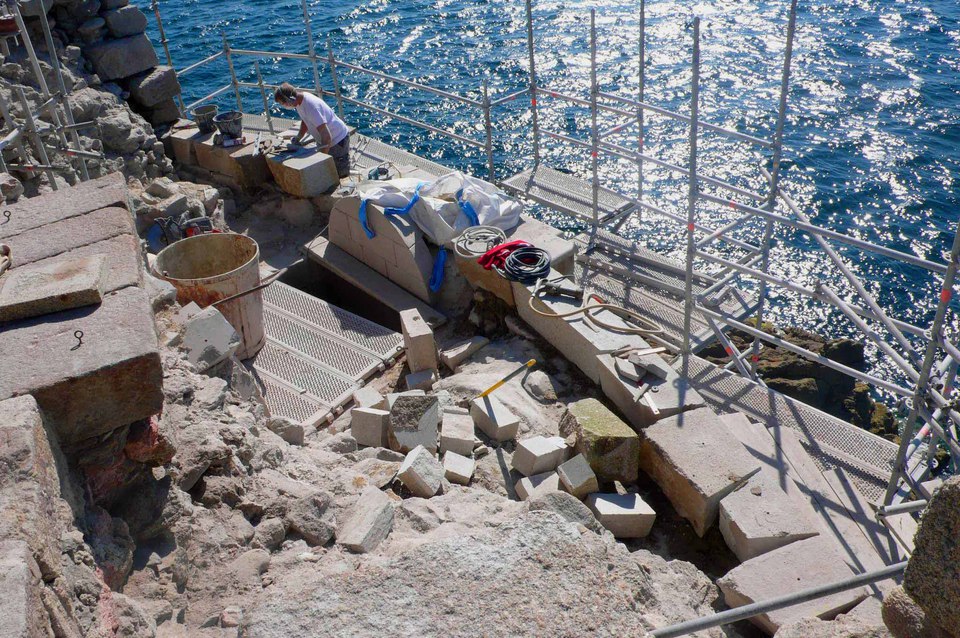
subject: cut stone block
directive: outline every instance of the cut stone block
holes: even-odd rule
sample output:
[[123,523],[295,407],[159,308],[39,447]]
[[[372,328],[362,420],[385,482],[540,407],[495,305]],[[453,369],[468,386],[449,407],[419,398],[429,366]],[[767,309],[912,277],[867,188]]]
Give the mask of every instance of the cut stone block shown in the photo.
[[442,416],[442,425],[440,435],[440,450],[445,453],[451,452],[466,456],[471,456],[475,445],[474,423],[470,415],[453,413],[445,411]]
[[[146,293],[138,288],[127,288],[105,296],[101,304],[7,324],[0,333],[0,350],[3,354],[5,368],[17,373],[0,375],[0,399],[31,393],[51,423],[55,424],[60,442],[63,446],[112,431],[117,428],[159,413],[163,403],[162,384],[163,375],[152,309]],[[78,348],[77,331],[83,331],[83,342]]]
[[476,336],[468,340],[444,351],[440,352],[440,358],[443,364],[454,373],[461,363],[462,363],[489,343],[489,339],[481,336]]
[[434,370],[425,370],[413,373],[406,376],[405,381],[408,390],[422,390],[427,391],[432,390],[433,386],[438,380],[438,376]]
[[138,35],[101,42],[84,50],[85,57],[92,63],[97,74],[102,81],[107,82],[127,78],[151,69],[160,64],[155,50],[149,39],[142,33]]
[[507,441],[516,437],[519,429],[520,420],[493,395],[488,396],[474,399],[470,405],[470,413],[477,427],[492,440],[499,441]]
[[560,490],[559,478],[557,472],[548,472],[528,477],[524,477],[517,481],[514,486],[516,494],[520,500],[527,500],[551,492],[555,492]]
[[191,317],[185,324],[183,333],[182,346],[186,353],[188,359],[200,372],[204,372],[234,355],[242,344],[241,339],[234,328],[220,312],[214,307],[210,306]]
[[663,419],[643,431],[639,459],[640,466],[661,488],[679,514],[690,521],[698,535],[702,537],[717,519],[720,501],[744,483],[760,470],[760,466],[710,409],[701,408]]
[[[618,374],[613,356],[608,354],[598,355],[601,389],[635,428],[642,429],[662,418],[666,418],[684,411],[704,406],[705,402],[698,392],[689,385],[688,381],[671,368],[666,380],[659,379],[651,375],[645,376],[644,381],[657,388],[656,392],[648,391],[646,396],[650,396],[657,406],[658,414],[653,411],[646,399],[641,398],[639,384],[624,378]],[[645,355],[644,359],[659,357],[657,355]]]
[[407,396],[401,395],[394,401],[390,410],[390,425],[388,431],[390,448],[398,452],[406,453],[421,445],[431,452],[436,452],[439,421],[439,403],[437,398],[432,396]]
[[55,261],[41,266],[31,265],[12,269],[0,282],[0,322],[17,320],[99,303],[102,299],[105,276],[105,256]]
[[512,458],[512,467],[525,476],[529,476],[555,470],[559,464],[566,460],[567,450],[566,442],[561,437],[549,437],[538,436],[519,442]]
[[559,425],[560,433],[564,436],[574,435],[576,439],[576,451],[585,456],[600,482],[620,481],[625,482],[634,482],[638,475],[638,457],[640,442],[638,435],[618,417],[597,400],[590,398],[570,404]]
[[779,480],[787,481],[793,487],[792,480],[787,477],[778,478],[761,472],[750,478],[745,485],[722,499],[719,512],[719,528],[728,546],[742,562],[796,541],[818,535],[818,528],[802,513],[802,505],[779,486]]
[[422,446],[418,446],[407,454],[398,471],[398,477],[401,481],[413,494],[422,498],[429,498],[435,495],[439,489],[444,475],[444,468],[436,459],[431,452]]
[[280,188],[286,192],[297,197],[307,198],[317,196],[338,187],[340,183],[334,159],[329,155],[322,153],[315,145],[269,153],[266,158],[269,169]]
[[[66,259],[78,259],[102,254],[106,260],[106,273],[103,288],[104,295],[124,288],[144,285],[142,261],[139,250],[139,239],[131,234],[123,234],[115,237],[73,249],[49,258],[33,262],[29,265],[38,267]],[[27,265],[21,262],[20,266]]]
[[631,493],[625,494],[595,494],[588,495],[586,503],[602,526],[610,531],[616,538],[643,538],[649,534],[656,519],[656,514],[652,508],[642,500],[638,494]]
[[247,140],[246,144],[225,148],[214,143],[215,139],[212,134],[193,138],[197,161],[202,168],[228,177],[244,188],[250,188],[260,186],[271,181],[272,176],[263,153],[259,152],[254,142],[256,138],[248,132],[244,135]]
[[35,262],[121,235],[133,235],[135,231],[132,215],[126,209],[117,207],[109,207],[54,222],[42,227],[28,230],[2,240],[12,248],[15,267]]
[[354,407],[351,412],[351,433],[358,444],[370,447],[389,447],[388,432],[390,420],[390,412],[373,408]]
[[[819,536],[795,542],[742,563],[717,581],[727,605],[732,608],[789,594],[805,589],[850,578],[854,574],[830,540]],[[753,617],[750,621],[772,636],[780,627],[804,618],[813,617],[830,620],[854,607],[868,595],[867,590],[862,587]]]
[[137,7],[131,5],[127,5],[119,8],[107,11],[102,16],[105,21],[110,34],[115,38],[119,38],[141,34],[145,32],[147,25],[147,19],[143,12]]
[[58,449],[54,437],[45,424],[36,401],[32,396],[26,395],[0,401],[0,467],[5,468],[0,480],[0,538],[7,540],[21,540],[27,543],[32,556],[45,576],[52,577],[60,573],[59,537],[63,530],[58,526],[57,505],[61,495],[57,461]]
[[405,346],[408,365],[411,371],[415,373],[427,370],[438,370],[437,350],[433,331],[417,310],[411,309],[400,313],[401,326]]
[[453,483],[464,485],[468,485],[474,474],[476,467],[476,462],[471,458],[452,452],[444,454],[443,465],[446,479]]
[[34,638],[51,635],[47,613],[41,598],[41,591],[44,587],[39,569],[32,557],[26,542],[7,540],[0,543],[0,635],[9,638]]
[[419,396],[421,397],[426,395],[425,391],[421,390],[412,390],[398,393],[389,393],[377,404],[374,407],[382,410],[391,411],[398,398],[405,396]]
[[377,406],[383,399],[382,395],[370,386],[364,386],[353,393],[353,400],[357,407],[368,408]]
[[[189,121],[179,120],[174,126],[164,137],[165,153],[168,158],[186,166],[194,166],[198,165],[195,140],[201,136],[196,126],[188,126]],[[186,128],[176,128],[182,125]]]
[[75,186],[34,198],[22,198],[17,203],[4,206],[4,211],[8,211],[12,214],[0,227],[0,239],[5,239],[29,230],[103,209],[114,207],[129,208],[129,197],[124,176],[118,172],[105,177],[83,182]]
[[161,65],[144,75],[136,78],[131,82],[129,87],[131,98],[140,104],[150,108],[161,104],[180,93],[181,89],[176,72],[172,67]]
[[562,485],[565,491],[581,499],[599,490],[599,485],[596,475],[583,454],[578,454],[571,459],[559,465],[557,471]]
[[393,525],[395,505],[393,499],[379,489],[372,487],[367,487],[361,494],[349,512],[346,520],[339,528],[336,535],[337,543],[357,553],[367,553],[376,548],[389,534]]

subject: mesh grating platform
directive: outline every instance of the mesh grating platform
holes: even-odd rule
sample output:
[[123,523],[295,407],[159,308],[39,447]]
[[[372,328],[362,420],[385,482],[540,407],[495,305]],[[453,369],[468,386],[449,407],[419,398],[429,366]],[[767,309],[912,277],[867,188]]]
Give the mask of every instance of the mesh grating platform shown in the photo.
[[798,432],[802,443],[821,470],[842,469],[863,496],[875,502],[882,497],[892,471],[897,451],[896,445],[857,427],[716,366],[698,357],[690,357],[689,382],[715,409],[723,413],[740,412],[769,427],[776,425],[788,427]]
[[[269,133],[270,129],[270,124],[264,115],[256,115],[243,113],[243,126],[246,131],[263,132]],[[299,120],[283,118],[273,117],[271,119],[274,130],[277,134],[288,129],[299,127]]]
[[351,141],[351,155],[353,167],[364,172],[385,162],[389,162],[397,166],[412,166],[436,177],[450,173],[452,169],[361,134],[356,134]]
[[264,323],[267,339],[263,348],[250,362],[262,385],[265,399],[273,414],[307,424],[315,424],[338,410],[362,384],[364,380],[383,366],[392,362],[402,349],[402,336],[384,327],[277,281],[264,290]]
[[[509,178],[502,183],[504,189],[529,198],[547,207],[565,214],[585,220],[593,221],[592,188],[590,182],[545,166],[537,166]],[[598,213],[600,224],[634,209],[635,205],[633,201],[609,189],[600,188],[598,198]]]

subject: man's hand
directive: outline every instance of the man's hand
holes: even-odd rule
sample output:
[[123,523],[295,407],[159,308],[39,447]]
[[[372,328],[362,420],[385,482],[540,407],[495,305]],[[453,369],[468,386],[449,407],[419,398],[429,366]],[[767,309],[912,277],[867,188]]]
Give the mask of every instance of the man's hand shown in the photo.
[[330,152],[331,146],[329,145],[322,145],[318,147],[321,152],[329,155],[329,150]]

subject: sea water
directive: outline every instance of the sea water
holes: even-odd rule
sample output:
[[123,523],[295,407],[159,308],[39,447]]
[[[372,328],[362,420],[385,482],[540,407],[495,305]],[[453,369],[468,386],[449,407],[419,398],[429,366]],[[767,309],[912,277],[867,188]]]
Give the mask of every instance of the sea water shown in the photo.
[[[955,0],[800,0],[785,133],[782,186],[817,224],[931,260],[942,261],[947,257],[960,214],[957,180],[960,167],[960,6]],[[324,2],[311,0],[308,5],[317,50],[325,56],[330,49],[338,59],[480,100],[485,80],[493,100],[526,87],[528,79],[525,6],[518,0],[386,0]],[[690,108],[692,17],[702,18],[701,119],[769,140],[774,135],[789,5],[785,0],[647,0],[646,9],[645,100],[686,114]],[[537,69],[541,86],[587,99],[590,79],[589,10],[596,7],[598,81],[603,92],[638,96],[639,1],[543,0],[533,2]],[[174,65],[179,69],[223,49],[223,34],[232,48],[307,52],[305,30],[298,0],[169,0],[160,3]],[[941,283],[925,270],[836,244],[848,264],[892,317],[929,327]],[[344,95],[481,141],[484,129],[481,111],[350,70],[339,70]],[[360,131],[447,165],[486,176],[484,150],[453,143],[430,132],[347,105],[346,116]],[[770,272],[810,287],[821,281],[856,302],[837,270],[806,235],[778,227],[772,243]],[[770,152],[706,132],[701,139],[700,172],[761,192],[766,186],[756,167],[770,163]],[[500,180],[530,166],[533,160],[529,101],[523,98],[494,109],[494,155]],[[856,333],[837,311],[774,288],[772,320],[834,335]],[[644,151],[665,161],[686,165],[689,129],[684,123],[648,114],[644,129]],[[630,220],[620,232],[682,258],[684,248],[682,226],[646,213]],[[645,200],[685,216],[686,179],[647,164],[641,181]],[[541,127],[579,139],[590,140],[590,111],[558,99],[541,99]],[[259,58],[264,82],[313,86],[315,76],[309,62]],[[230,81],[226,61],[221,59],[182,78],[185,102],[197,100]],[[541,139],[542,162],[587,178],[591,167],[588,151]],[[632,195],[639,189],[637,169],[613,158],[602,157],[599,170],[604,184]],[[733,219],[732,210],[702,204],[697,217],[703,223],[719,226]],[[252,57],[233,57],[240,81],[257,82]],[[875,373],[902,382],[895,369],[869,347]],[[764,228],[761,221],[746,223],[736,237],[758,244]],[[264,110],[260,92],[246,89],[242,104],[248,113]],[[636,150],[638,129],[634,125],[609,140]],[[538,209],[538,214],[569,230],[579,229],[569,220]],[[630,119],[607,115],[599,124],[603,131]],[[321,61],[320,84],[332,90],[330,68]],[[216,99],[222,109],[236,106],[231,92]],[[718,252],[738,254],[717,243]],[[149,35],[159,42],[154,21]],[[149,15],[149,3],[136,0]]]

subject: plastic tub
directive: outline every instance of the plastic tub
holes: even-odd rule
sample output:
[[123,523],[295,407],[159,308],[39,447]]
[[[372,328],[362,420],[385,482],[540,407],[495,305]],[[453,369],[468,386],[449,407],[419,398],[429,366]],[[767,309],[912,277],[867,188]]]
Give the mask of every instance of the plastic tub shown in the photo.
[[234,139],[238,139],[242,137],[243,128],[242,119],[243,116],[241,112],[233,111],[220,114],[212,119],[217,128],[223,135]]
[[218,112],[218,107],[215,105],[204,105],[193,109],[191,113],[199,129],[201,134],[207,134],[212,133],[215,129],[214,120]]

